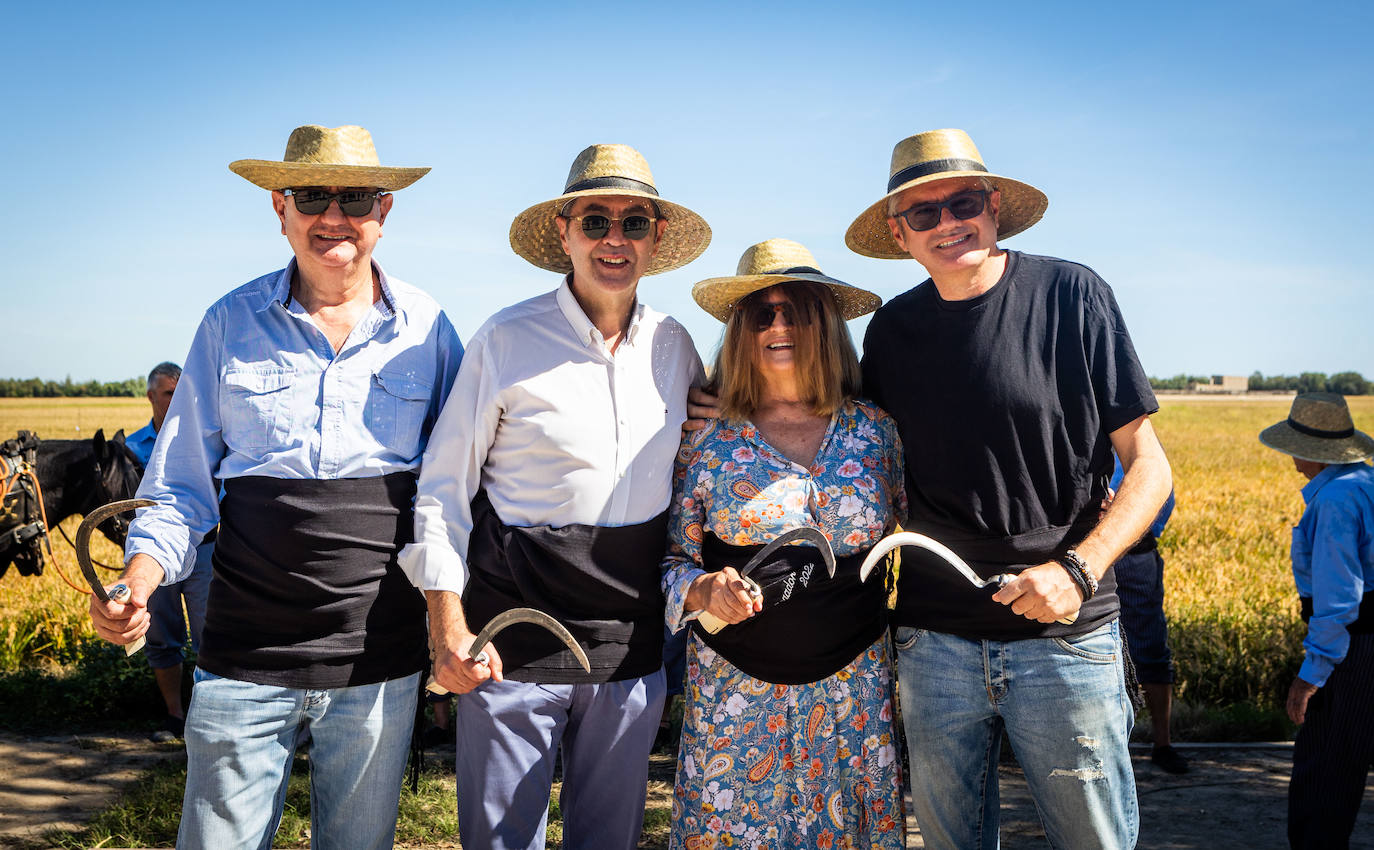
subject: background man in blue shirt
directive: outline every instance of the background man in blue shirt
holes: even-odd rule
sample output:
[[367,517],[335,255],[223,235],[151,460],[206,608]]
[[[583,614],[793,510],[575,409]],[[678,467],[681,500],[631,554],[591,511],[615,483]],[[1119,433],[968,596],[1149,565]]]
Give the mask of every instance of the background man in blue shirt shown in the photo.
[[1310,393],[1295,398],[1288,418],[1260,432],[1261,443],[1292,456],[1295,468],[1310,480],[1301,490],[1307,508],[1292,535],[1292,569],[1308,631],[1304,641],[1305,658],[1287,697],[1287,710],[1293,722],[1301,725],[1295,744],[1293,770],[1289,792],[1289,841],[1293,848],[1344,848],[1348,845],[1374,755],[1374,469],[1366,462],[1374,456],[1374,439],[1356,429],[1344,398],[1338,394]]
[[270,193],[274,212],[294,254],[286,267],[245,284],[211,305],[199,327],[138,494],[158,504],[141,510],[128,535],[124,581],[133,592],[127,604],[92,602],[90,612],[101,637],[125,645],[148,629],[146,601],[157,585],[178,581],[192,568],[195,544],[219,523],[210,596],[186,729],[187,782],[178,848],[268,847],[279,823],[288,775],[298,744],[310,742],[313,847],[386,848],[393,844],[399,794],[422,671],[427,663],[425,602],[396,565],[398,547],[410,540],[416,477],[426,440],[455,376],[463,349],[452,326],[432,297],[386,274],[371,256],[394,199],[390,192],[410,185],[429,169],[382,167],[366,129],[309,125],[292,132],[283,161],[239,160],[229,168]]
[[[211,573],[213,533],[197,547],[195,564],[190,574],[182,580],[162,587],[148,598],[148,610],[150,618],[145,655],[152,670],[167,711],[163,726],[151,736],[155,742],[168,742],[183,737],[185,712],[181,693],[183,654],[187,644],[188,626],[192,646],[200,647]],[[171,362],[163,362],[153,368],[147,378],[147,397],[152,407],[152,417],[149,423],[126,439],[126,444],[146,469],[182,372],[181,366]]]

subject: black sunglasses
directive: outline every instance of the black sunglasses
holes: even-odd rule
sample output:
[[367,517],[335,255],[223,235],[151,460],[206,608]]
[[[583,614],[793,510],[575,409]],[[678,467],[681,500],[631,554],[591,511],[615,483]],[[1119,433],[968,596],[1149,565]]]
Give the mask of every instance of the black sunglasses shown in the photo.
[[361,217],[369,215],[381,193],[363,189],[347,189],[335,194],[319,188],[283,189],[283,194],[293,197],[296,208],[303,215],[318,215],[324,213],[336,199],[343,213],[351,217]]
[[772,327],[776,316],[781,316],[785,327],[809,326],[812,319],[812,312],[808,303],[798,304],[788,301],[773,303],[759,301],[744,305],[746,323],[755,333],[761,333]]
[[588,214],[568,217],[571,221],[578,221],[585,236],[592,239],[601,239],[608,234],[613,222],[620,222],[622,232],[626,238],[637,241],[646,238],[650,233],[656,218],[641,214],[634,214],[620,218],[612,218],[602,214]]
[[905,219],[912,231],[928,231],[938,226],[944,209],[948,209],[955,219],[962,220],[972,219],[983,213],[989,193],[985,190],[970,190],[957,193],[942,201],[916,204],[894,216]]

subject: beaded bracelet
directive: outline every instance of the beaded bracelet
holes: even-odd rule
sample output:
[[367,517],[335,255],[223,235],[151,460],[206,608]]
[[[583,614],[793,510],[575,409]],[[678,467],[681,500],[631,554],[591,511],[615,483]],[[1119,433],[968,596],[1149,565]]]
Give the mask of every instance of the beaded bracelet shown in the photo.
[[1075,550],[1070,549],[1061,557],[1056,559],[1067,571],[1079,587],[1085,602],[1095,596],[1099,586],[1088,567],[1086,562]]

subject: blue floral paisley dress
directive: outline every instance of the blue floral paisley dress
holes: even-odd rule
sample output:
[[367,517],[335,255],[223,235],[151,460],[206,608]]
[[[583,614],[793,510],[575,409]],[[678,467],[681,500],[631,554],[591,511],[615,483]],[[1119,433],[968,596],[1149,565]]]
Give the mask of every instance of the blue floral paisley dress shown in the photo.
[[[747,675],[692,635],[688,643],[683,733],[675,781],[670,848],[903,848],[904,822],[893,722],[893,682],[886,634],[836,674],[806,685],[777,685]],[[671,630],[685,627],[698,613],[682,614],[687,588],[700,574],[704,530],[735,546],[761,544],[792,528],[809,525],[824,532],[838,558],[864,551],[881,539],[906,512],[901,447],[894,421],[868,402],[851,401],[833,417],[811,468],[794,463],[770,446],[751,423],[719,420],[687,436],[677,458],[663,586],[667,600],[666,620]]]

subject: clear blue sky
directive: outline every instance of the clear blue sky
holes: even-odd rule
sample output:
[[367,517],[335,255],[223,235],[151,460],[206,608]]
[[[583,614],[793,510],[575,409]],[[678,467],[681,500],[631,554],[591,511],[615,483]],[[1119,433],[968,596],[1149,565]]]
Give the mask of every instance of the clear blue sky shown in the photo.
[[1147,372],[1154,375],[1373,371],[1370,178],[1374,178],[1374,16],[1368,4],[1221,3],[986,3],[957,6],[909,1],[888,3],[510,4],[21,4],[8,10],[1,63],[7,91],[0,151],[9,195],[0,212],[7,266],[0,376],[113,380],[141,374],[161,359],[182,360],[203,310],[220,295],[290,258],[266,194],[226,169],[235,158],[280,158],[289,130],[303,123],[360,124],[371,129],[384,164],[433,166],[432,174],[399,194],[376,255],[389,272],[435,294],[465,339],[496,309],[555,287],[557,279],[514,256],[508,245],[509,222],[525,206],[558,195],[574,154],[591,142],[624,142],[645,153],[663,196],[701,212],[715,231],[710,249],[689,267],[641,281],[641,298],[682,320],[709,358],[720,327],[689,299],[694,281],[732,272],[745,246],[769,237],[788,237],[808,245],[826,272],[890,298],[926,277],[914,262],[868,260],[845,249],[842,234],[858,212],[882,195],[893,143],[919,130],[960,126],[971,133],[992,170],[1036,184],[1051,198],[1046,218],[1006,246],[1083,261],[1113,285]]

